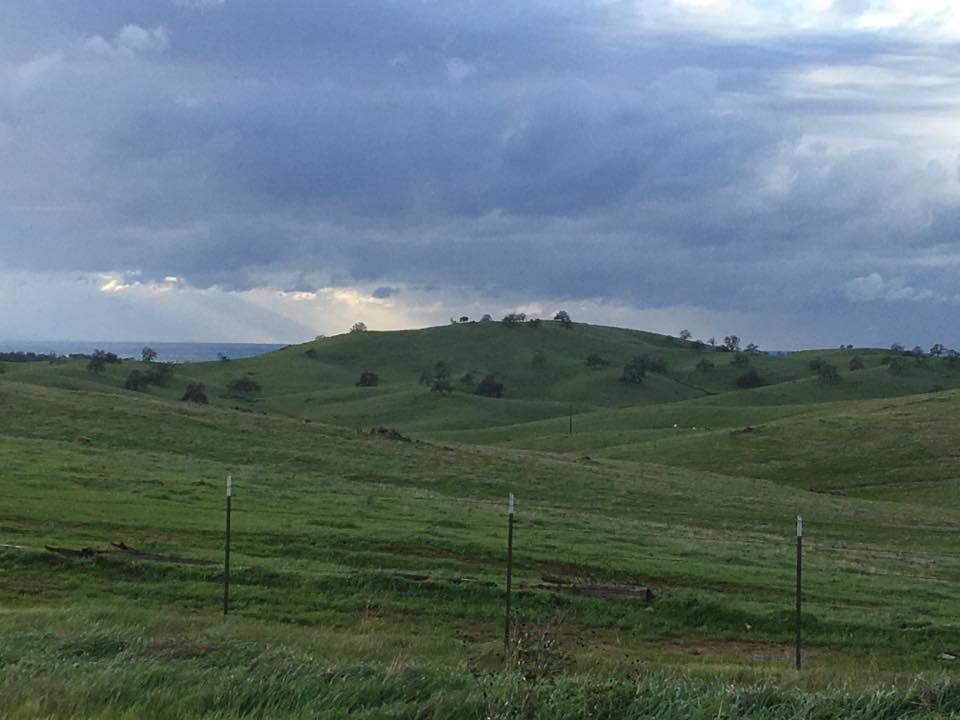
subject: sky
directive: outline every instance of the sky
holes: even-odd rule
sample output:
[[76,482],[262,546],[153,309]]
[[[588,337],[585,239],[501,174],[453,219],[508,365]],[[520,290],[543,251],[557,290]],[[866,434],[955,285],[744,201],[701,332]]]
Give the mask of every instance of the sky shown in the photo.
[[266,0],[0,0],[0,339],[296,342],[345,331],[360,320],[373,331],[444,324],[453,318],[520,311],[547,318],[563,308],[576,320],[718,339],[730,334],[772,349],[858,345],[960,345],[960,5],[950,0]]

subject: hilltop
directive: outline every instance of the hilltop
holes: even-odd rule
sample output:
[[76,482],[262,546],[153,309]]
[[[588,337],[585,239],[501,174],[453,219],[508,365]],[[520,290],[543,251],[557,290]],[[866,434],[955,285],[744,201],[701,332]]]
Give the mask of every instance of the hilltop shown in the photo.
[[[177,365],[168,387],[144,387],[143,394],[178,399],[188,381],[204,383],[210,404],[257,412],[268,412],[351,427],[390,426],[409,433],[490,428],[565,416],[613,408],[648,407],[693,400],[707,400],[706,405],[780,406],[906,395],[960,386],[960,368],[940,358],[923,358],[923,364],[902,356],[903,372],[894,375],[884,363],[892,355],[889,350],[856,348],[801,352],[784,355],[727,352],[721,348],[641,331],[573,323],[568,328],[553,320],[534,323],[475,322],[408,331],[350,333],[292,346],[254,358]],[[103,374],[88,373],[82,360],[59,365],[7,364],[9,375],[19,381],[80,390],[121,391],[131,369],[146,369],[139,364],[107,365]],[[619,382],[625,365],[638,356],[652,363],[640,383]],[[438,362],[447,367],[450,392],[436,393],[420,377],[431,377]],[[476,395],[477,384],[490,373],[502,387],[502,398]],[[835,382],[821,381],[809,367],[815,357],[838,369]],[[739,377],[754,370],[764,386],[746,393],[736,384]],[[249,377],[259,388],[251,392],[229,392],[229,383]],[[377,375],[376,387],[357,386],[363,372]],[[861,359],[864,370],[848,370],[852,358]]]

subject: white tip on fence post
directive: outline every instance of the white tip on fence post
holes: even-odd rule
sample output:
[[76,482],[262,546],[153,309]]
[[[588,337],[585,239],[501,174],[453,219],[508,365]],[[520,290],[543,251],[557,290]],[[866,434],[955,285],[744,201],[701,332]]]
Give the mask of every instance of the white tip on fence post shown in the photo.
[[224,552],[223,593],[223,613],[225,617],[228,613],[229,609],[230,560],[231,530],[232,483],[232,476],[228,475],[226,487],[225,510],[225,529]]
[[508,500],[508,514],[513,516],[514,512],[514,497],[513,493],[509,493]]
[[802,517],[798,514],[796,520],[796,596],[795,601],[796,605],[795,610],[795,667],[798,672],[801,668],[802,654],[801,635],[802,613],[802,534],[803,530]]

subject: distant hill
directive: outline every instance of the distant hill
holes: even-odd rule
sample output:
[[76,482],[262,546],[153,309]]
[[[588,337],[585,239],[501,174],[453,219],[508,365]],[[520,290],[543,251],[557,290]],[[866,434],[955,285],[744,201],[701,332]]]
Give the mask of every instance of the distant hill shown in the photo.
[[[178,365],[168,387],[148,386],[145,393],[169,399],[179,398],[188,382],[204,383],[211,404],[255,412],[276,413],[349,427],[387,425],[412,433],[478,430],[567,417],[572,407],[574,413],[601,412],[596,422],[605,422],[602,410],[633,407],[632,413],[662,413],[664,405],[696,401],[706,414],[699,424],[709,424],[711,413],[735,412],[745,422],[782,413],[747,409],[898,396],[960,386],[960,373],[938,358],[924,359],[925,367],[905,357],[903,374],[894,374],[881,364],[891,352],[877,349],[835,349],[787,354],[739,354],[648,332],[576,323],[567,329],[554,320],[534,323],[475,322],[407,331],[350,333],[292,346],[253,358]],[[139,362],[107,366],[101,375],[87,371],[83,360],[59,365],[7,364],[8,377],[19,381],[70,389],[124,392],[124,380],[132,369],[145,369]],[[450,393],[437,393],[418,381],[441,361],[449,370]],[[619,382],[624,366],[636,357],[644,357],[654,366],[639,383]],[[490,373],[504,387],[501,399],[476,395],[476,384]],[[819,357],[839,369],[835,383],[816,379],[809,362]],[[765,386],[747,392],[737,386],[737,378],[754,370]],[[254,392],[230,392],[227,385],[247,376],[261,388]],[[374,388],[356,386],[363,372],[374,372],[380,380]],[[866,369],[851,372],[847,367],[854,356],[861,358]]]

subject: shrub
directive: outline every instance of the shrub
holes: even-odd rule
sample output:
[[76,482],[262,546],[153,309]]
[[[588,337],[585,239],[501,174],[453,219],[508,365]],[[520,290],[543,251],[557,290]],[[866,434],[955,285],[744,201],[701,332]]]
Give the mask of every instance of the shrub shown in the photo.
[[510,326],[516,326],[522,324],[526,319],[526,314],[521,312],[517,313],[508,313],[502,320],[503,324]]
[[823,382],[833,383],[839,381],[840,377],[836,366],[828,362],[823,362],[819,367],[817,371],[818,378]]
[[248,376],[244,376],[228,383],[227,388],[231,394],[244,394],[258,392],[261,390],[261,386],[253,379]]
[[147,383],[163,387],[167,386],[174,373],[174,363],[164,362],[166,363],[151,363],[150,366],[144,373]]
[[564,310],[560,310],[554,315],[554,320],[559,322],[562,327],[566,329],[571,329],[573,324],[571,319],[568,313]]
[[489,397],[498,398],[502,397],[504,390],[503,384],[498,382],[495,373],[489,373],[483,378],[477,386],[475,392],[478,395]]
[[888,366],[888,370],[895,375],[901,376],[907,373],[908,366],[903,357],[894,357],[889,359]]
[[620,378],[620,382],[632,384],[641,383],[645,376],[647,369],[644,358],[637,356],[625,365]]
[[197,382],[192,382],[187,385],[181,400],[201,404],[208,404],[208,399],[206,393],[204,384]]
[[585,366],[594,369],[610,365],[610,362],[596,353],[590,353],[585,360]]
[[700,372],[710,372],[715,369],[715,365],[712,361],[705,359],[701,359],[696,365],[696,370]]
[[371,371],[362,372],[358,381],[355,385],[359,387],[373,387],[379,385],[379,378],[377,374]]
[[632,383],[641,383],[647,372],[662,373],[666,371],[666,364],[662,359],[645,355],[636,356],[628,363],[624,367],[620,380],[621,382]]
[[460,377],[460,383],[466,386],[471,387],[475,386],[475,381],[474,377],[472,373],[469,372]]
[[735,380],[735,385],[741,389],[749,389],[763,386],[767,384],[764,378],[759,374],[755,368],[749,368]]
[[132,370],[128,375],[125,381],[124,387],[129,390],[136,391],[142,391],[146,389],[148,382],[145,374],[139,370]]
[[142,349],[141,358],[144,363],[150,363],[155,360],[158,354],[153,348],[147,346]]
[[866,367],[864,361],[861,356],[855,355],[849,360],[848,367],[850,371],[857,371],[862,370]]
[[452,392],[453,388],[446,379],[442,380],[436,379],[431,383],[430,391],[437,393],[444,394]]

